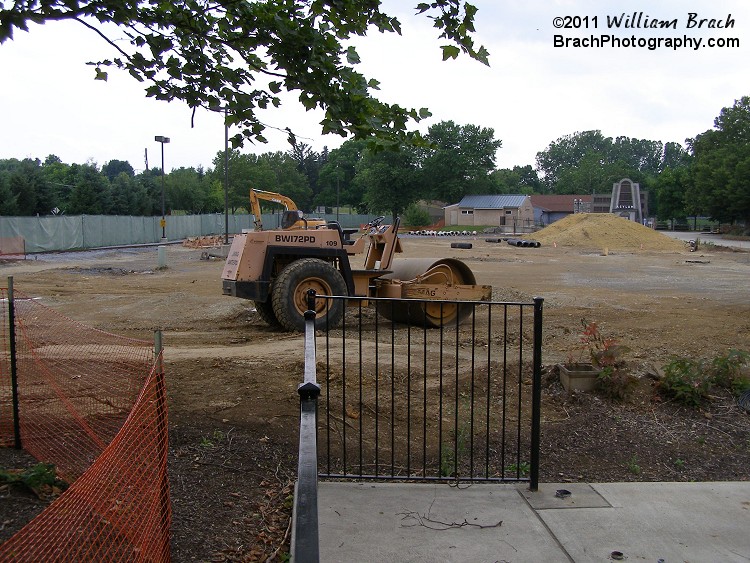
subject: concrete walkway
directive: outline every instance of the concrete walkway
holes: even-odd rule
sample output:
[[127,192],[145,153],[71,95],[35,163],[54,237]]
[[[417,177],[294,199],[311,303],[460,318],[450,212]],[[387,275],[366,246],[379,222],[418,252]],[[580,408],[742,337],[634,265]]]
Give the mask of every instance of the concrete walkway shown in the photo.
[[634,561],[674,563],[750,562],[750,482],[670,483],[542,484],[536,493],[529,492],[526,485],[504,484],[477,484],[457,487],[443,484],[363,483],[320,482],[319,486],[320,562],[436,563],[445,562],[505,562],[522,563]]

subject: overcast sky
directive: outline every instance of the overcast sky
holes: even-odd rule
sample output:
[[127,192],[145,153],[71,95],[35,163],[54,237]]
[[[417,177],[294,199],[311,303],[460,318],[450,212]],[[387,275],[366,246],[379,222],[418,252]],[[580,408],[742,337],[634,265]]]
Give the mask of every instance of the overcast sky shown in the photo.
[[[440,43],[429,21],[404,8],[418,2],[390,1],[384,3],[403,23],[403,36],[373,34],[355,43],[363,61],[357,70],[381,82],[380,99],[410,107],[429,107],[434,116],[419,128],[444,120],[491,128],[503,144],[497,155],[497,167],[535,164],[535,155],[561,136],[596,128],[609,137],[623,136],[680,143],[710,128],[721,109],[750,92],[750,3],[745,0],[528,0],[524,2],[478,0],[476,43],[484,44],[491,53],[489,68],[465,57],[442,63]],[[143,170],[146,148],[150,166],[161,166],[160,145],[154,141],[155,134],[171,137],[165,148],[165,168],[200,166],[211,169],[214,156],[223,149],[224,131],[221,117],[204,110],[197,113],[191,129],[191,110],[181,103],[146,100],[143,86],[122,71],[110,70],[108,82],[93,81],[94,69],[85,62],[111,56],[110,47],[91,31],[76,23],[56,22],[15,33],[15,39],[0,45],[0,158],[43,158],[53,153],[67,163],[95,162],[100,166],[111,159],[128,160],[136,170]],[[320,113],[305,112],[292,96],[281,109],[261,116],[261,120],[280,129],[288,127],[317,151],[339,147],[342,137],[320,135]],[[676,50],[663,46],[655,50],[628,46],[592,48],[554,47],[557,33],[571,39],[613,34],[619,41],[680,38],[703,42],[697,51],[690,45]],[[288,151],[286,135],[269,129],[267,145],[246,145],[244,152]],[[569,18],[568,24],[579,23],[574,17],[588,17],[588,29],[555,29],[556,18]],[[708,48],[708,40],[739,38],[739,48]],[[704,19],[734,26],[726,29],[696,26]],[[677,21],[663,29],[645,29],[645,24]],[[621,28],[607,26],[611,18],[621,19]],[[695,25],[689,29],[691,11]]]

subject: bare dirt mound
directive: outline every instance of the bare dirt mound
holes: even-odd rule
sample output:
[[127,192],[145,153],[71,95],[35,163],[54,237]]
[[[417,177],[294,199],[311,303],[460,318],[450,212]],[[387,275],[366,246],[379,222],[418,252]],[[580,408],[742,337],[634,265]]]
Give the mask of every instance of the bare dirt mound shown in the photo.
[[545,245],[554,245],[602,249],[638,251],[636,250],[678,251],[685,250],[685,244],[659,232],[635,222],[611,214],[601,213],[581,213],[570,215],[529,236]]

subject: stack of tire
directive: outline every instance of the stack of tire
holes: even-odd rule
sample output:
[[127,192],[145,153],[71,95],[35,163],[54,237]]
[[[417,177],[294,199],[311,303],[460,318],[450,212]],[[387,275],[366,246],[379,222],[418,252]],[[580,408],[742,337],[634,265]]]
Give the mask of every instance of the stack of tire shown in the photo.
[[510,238],[506,241],[509,245],[519,247],[523,247],[536,248],[541,247],[541,243],[537,241],[532,240],[518,239],[514,238]]

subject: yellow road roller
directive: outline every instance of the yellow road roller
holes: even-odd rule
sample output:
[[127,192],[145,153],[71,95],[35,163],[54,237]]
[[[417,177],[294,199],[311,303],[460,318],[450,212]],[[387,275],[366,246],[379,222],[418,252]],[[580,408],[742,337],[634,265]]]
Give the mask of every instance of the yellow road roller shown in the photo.
[[[254,301],[258,313],[269,325],[291,331],[304,331],[304,313],[308,308],[307,294],[311,288],[319,295],[370,298],[395,298],[400,299],[380,308],[381,314],[397,322],[436,327],[462,320],[470,314],[472,307],[450,301],[482,301],[491,299],[492,286],[477,285],[474,274],[465,263],[451,258],[394,260],[394,255],[403,251],[398,235],[399,219],[391,225],[382,225],[384,217],[378,217],[364,227],[364,231],[355,241],[349,237],[358,230],[344,230],[335,221],[309,229],[293,230],[257,230],[234,236],[222,274],[224,294]],[[337,327],[344,315],[345,300],[316,300],[316,329]],[[363,269],[354,269],[349,258],[361,254],[365,256]],[[362,300],[349,303],[361,305]]]

